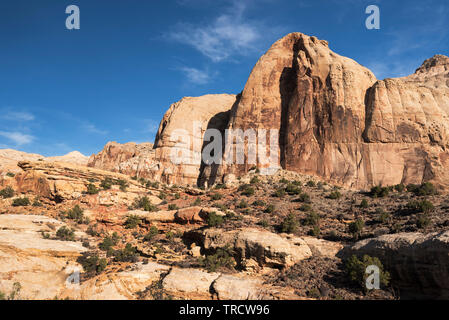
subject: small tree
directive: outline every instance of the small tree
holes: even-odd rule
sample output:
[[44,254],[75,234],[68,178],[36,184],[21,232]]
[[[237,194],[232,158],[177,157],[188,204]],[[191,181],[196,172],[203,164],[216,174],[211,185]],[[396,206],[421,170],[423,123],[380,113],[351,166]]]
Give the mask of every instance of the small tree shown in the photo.
[[56,237],[64,241],[74,241],[75,239],[74,231],[71,229],[65,226],[62,226],[62,227],[58,229],[56,233]]
[[1,190],[0,191],[0,197],[2,197],[4,199],[8,198],[12,198],[14,195],[14,189],[11,187],[9,186]]
[[290,213],[282,222],[280,228],[281,226],[281,232],[286,233],[294,233],[296,230],[299,224],[297,219],[295,215],[292,213]]

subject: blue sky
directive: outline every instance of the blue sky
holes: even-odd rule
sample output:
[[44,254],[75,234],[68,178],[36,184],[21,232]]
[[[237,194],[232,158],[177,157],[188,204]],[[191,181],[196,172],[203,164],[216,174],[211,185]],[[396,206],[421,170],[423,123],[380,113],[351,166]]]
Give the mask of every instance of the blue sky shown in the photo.
[[[134,142],[153,141],[160,120],[170,104],[186,96],[197,96],[210,93],[237,93],[242,90],[254,64],[273,42],[290,32],[302,32],[329,41],[331,49],[340,54],[347,56],[372,69],[378,78],[403,76],[412,73],[426,59],[436,54],[449,55],[449,2],[445,0],[418,1],[414,0],[292,0],[165,0],[68,0],[1,0],[0,5],[0,148],[10,148],[52,156],[78,150],[87,155],[98,152],[107,141]],[[367,30],[365,26],[365,8],[371,4],[379,5],[381,12],[381,30]],[[66,7],[72,4],[80,8],[81,30],[66,30]]]

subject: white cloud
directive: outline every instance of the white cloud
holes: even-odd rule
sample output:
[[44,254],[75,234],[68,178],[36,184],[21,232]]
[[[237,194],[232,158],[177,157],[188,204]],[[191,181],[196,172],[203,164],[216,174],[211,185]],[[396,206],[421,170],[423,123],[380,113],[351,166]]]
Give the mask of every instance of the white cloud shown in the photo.
[[28,112],[8,112],[2,116],[2,118],[7,120],[14,121],[18,121],[22,122],[27,121],[32,121],[35,119],[34,115]]
[[82,128],[87,131],[91,133],[103,135],[107,134],[108,132],[104,130],[102,130],[98,128],[93,124],[88,122],[84,122],[82,125]]
[[205,71],[190,67],[181,67],[180,69],[186,76],[189,81],[195,84],[204,84],[208,83],[211,79],[211,77],[207,71]]
[[12,132],[0,131],[0,136],[2,136],[10,140],[16,144],[18,146],[19,146],[31,143],[36,138],[32,136],[27,134],[24,134],[20,132]]
[[219,62],[227,59],[234,55],[245,55],[257,49],[257,44],[262,37],[270,33],[268,29],[263,27],[261,23],[257,21],[252,21],[243,17],[247,5],[242,2],[232,1],[230,6],[226,12],[220,15],[210,23],[205,25],[199,26],[188,24],[180,24],[169,34],[169,38],[191,46],[209,58],[214,62]]

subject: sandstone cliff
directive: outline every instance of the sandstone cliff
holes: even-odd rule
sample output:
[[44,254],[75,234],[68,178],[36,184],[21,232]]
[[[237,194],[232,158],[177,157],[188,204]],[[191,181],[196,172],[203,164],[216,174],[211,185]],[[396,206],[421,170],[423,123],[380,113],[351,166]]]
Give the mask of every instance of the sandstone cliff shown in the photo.
[[[277,161],[270,166],[315,176],[333,183],[356,189],[366,189],[372,186],[417,183],[432,181],[440,187],[447,188],[449,159],[448,147],[449,105],[449,57],[438,55],[429,59],[412,75],[404,78],[377,80],[371,71],[352,60],[334,53],[325,41],[299,33],[292,33],[277,41],[257,62],[241,95],[211,95],[195,98],[185,98],[170,107],[161,122],[153,149],[133,144],[120,145],[110,142],[100,154],[90,157],[89,166],[150,178],[168,183],[209,185],[230,180],[245,173],[255,165],[262,169],[268,166],[262,163],[248,163],[250,147],[255,147],[256,142],[246,141],[244,164],[235,163],[206,165],[198,158],[205,145],[204,132],[206,128],[215,128],[222,132],[226,129],[275,129],[279,134],[275,149],[267,137],[266,156],[270,155],[269,149],[277,155]],[[189,149],[188,161],[181,164],[172,162],[171,153]],[[223,141],[223,150],[228,152],[235,149],[237,141]],[[171,135],[178,130],[186,130],[186,135],[173,140]],[[189,140],[179,149],[173,148],[185,139]],[[200,131],[193,128],[196,122],[200,122]]]
[[[171,184],[183,184],[196,185],[202,169],[200,156],[204,145],[203,138],[205,130],[211,128],[221,130],[225,128],[228,122],[230,110],[236,101],[236,95],[218,94],[216,95],[207,95],[200,97],[187,97],[171,105],[161,121],[157,134],[154,145],[129,143],[121,145],[115,142],[108,143],[99,154],[91,156],[88,166],[156,180]],[[175,159],[183,159],[182,163],[172,162],[172,153],[175,149]]]
[[[275,43],[254,67],[237,106],[232,114],[228,128],[262,128],[279,130],[279,164],[283,169],[314,175],[331,182],[354,188],[367,188],[374,185],[390,185],[402,183],[419,183],[432,180],[441,186],[447,186],[448,153],[446,149],[449,103],[449,57],[437,56],[426,61],[413,75],[403,78],[378,81],[369,70],[350,59],[337,55],[329,49],[327,42],[299,33],[292,33]],[[224,175],[240,175],[252,166],[246,163],[242,165],[232,165],[223,169]]]

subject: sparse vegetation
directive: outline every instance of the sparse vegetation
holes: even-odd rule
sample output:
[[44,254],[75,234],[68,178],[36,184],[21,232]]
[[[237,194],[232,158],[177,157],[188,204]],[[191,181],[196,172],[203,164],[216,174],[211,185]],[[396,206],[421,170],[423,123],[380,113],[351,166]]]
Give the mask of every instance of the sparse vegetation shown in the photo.
[[147,196],[143,196],[145,197],[140,197],[135,200],[133,207],[136,209],[143,209],[144,211],[153,212],[158,211],[158,210],[157,206],[153,205]]
[[87,187],[87,194],[92,195],[98,194],[99,193],[99,189],[92,183],[90,183]]
[[104,271],[107,266],[108,262],[105,258],[99,258],[97,254],[93,253],[83,253],[77,260],[77,262],[81,264],[85,272],[91,274],[99,274]]
[[369,274],[366,273],[368,266],[378,266],[380,273],[379,275],[380,285],[384,287],[388,286],[390,281],[390,276],[389,272],[385,271],[383,266],[381,262],[377,257],[372,257],[365,254],[361,260],[354,255],[347,260],[345,267],[346,272],[350,280],[359,285],[363,290],[367,290],[366,287],[366,281]]
[[129,216],[128,216],[125,222],[125,228],[128,229],[134,229],[138,227],[141,223],[141,218],[135,215],[131,215]]
[[359,239],[362,233],[365,226],[365,223],[363,219],[359,218],[357,220],[349,224],[349,231],[353,236],[355,240]]
[[299,225],[297,217],[292,213],[290,213],[282,222],[280,228],[282,233],[294,233]]
[[73,230],[65,226],[63,226],[57,230],[56,235],[57,238],[64,241],[74,241],[75,239],[75,235]]
[[218,213],[214,212],[211,212],[208,214],[207,221],[206,220],[207,224],[210,227],[216,227],[224,223],[224,220],[222,216],[216,214]]
[[2,199],[12,198],[14,195],[14,189],[11,187],[9,186],[1,190],[0,191],[0,197],[4,198]]
[[21,198],[17,198],[13,200],[12,206],[16,207],[23,206],[27,206],[31,205],[31,202],[28,197],[25,197]]
[[386,187],[376,186],[377,187],[373,187],[370,192],[370,196],[374,198],[383,198],[388,196],[390,192],[390,189]]
[[228,246],[224,248],[218,248],[214,254],[208,255],[204,258],[200,258],[200,262],[203,266],[208,272],[215,272],[223,268],[228,269],[233,269],[235,265],[235,261],[233,257],[234,253]]

